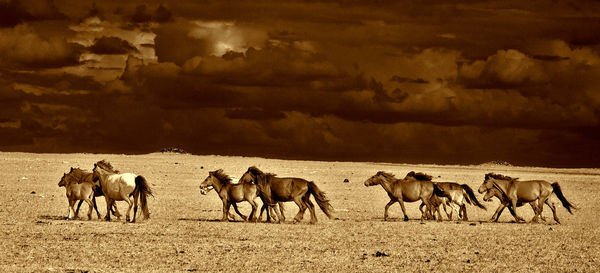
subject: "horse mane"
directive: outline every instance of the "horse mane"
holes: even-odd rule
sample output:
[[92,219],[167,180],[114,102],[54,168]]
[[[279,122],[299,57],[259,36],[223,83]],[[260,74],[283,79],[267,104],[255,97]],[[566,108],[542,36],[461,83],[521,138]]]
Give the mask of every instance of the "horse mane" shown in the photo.
[[405,178],[410,177],[412,177],[417,180],[422,181],[432,181],[433,176],[420,172],[414,173],[416,172],[412,171],[408,173]]
[[512,177],[499,174],[491,173],[489,173],[485,175],[485,179],[491,178],[495,179],[502,180],[514,181],[520,179],[518,178],[512,178]]
[[260,175],[265,173],[263,172],[255,166],[252,166],[248,168],[247,172],[249,172],[253,174],[254,175]]
[[224,184],[228,184],[231,183],[231,179],[227,174],[226,175],[222,169],[219,169],[210,173],[217,178],[220,182]]
[[384,171],[380,171],[375,175],[380,175],[385,177],[387,179],[396,179],[394,175],[390,173]]
[[115,169],[114,168],[107,160],[103,159],[103,160],[97,162],[96,165],[101,168],[107,171],[109,171],[115,173],[119,173],[119,171]]

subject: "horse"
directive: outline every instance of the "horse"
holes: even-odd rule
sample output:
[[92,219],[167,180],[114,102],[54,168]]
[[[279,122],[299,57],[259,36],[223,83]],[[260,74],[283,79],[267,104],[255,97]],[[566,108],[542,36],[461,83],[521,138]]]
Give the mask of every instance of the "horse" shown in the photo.
[[[75,184],[87,183],[94,184],[92,180],[93,173],[77,168],[72,168],[71,166],[69,173],[64,173],[63,177],[59,183],[59,188],[64,185],[68,192],[67,185]],[[95,210],[99,219],[102,217],[98,210],[96,200],[96,196],[104,196],[104,194],[99,186],[94,185],[93,188],[94,193],[91,199]],[[79,210],[81,206],[85,199],[80,199],[74,214],[75,218],[77,218],[79,214]],[[120,214],[116,206],[117,205],[113,205],[114,211],[111,207],[111,211],[115,216],[120,217]]]
[[[301,178],[289,177],[278,177],[274,174],[270,173],[265,173],[254,166],[250,166],[240,179],[240,183],[256,183],[263,203],[272,208],[278,216],[278,222],[282,223],[282,217],[275,208],[275,204],[279,202],[287,202],[294,201],[299,208],[298,214],[294,217],[294,222],[297,223],[301,221],[307,208],[309,209],[311,216],[310,224],[314,224],[318,222],[315,211],[314,205],[310,199],[311,194],[318,205],[329,219],[333,219],[333,209],[324,192],[321,191],[315,183]],[[269,210],[267,210],[267,218],[269,218]]]
[[447,207],[451,205],[450,204],[447,197],[442,197],[435,195],[437,194],[432,194],[429,201],[430,201],[431,209],[430,211],[426,212],[422,208],[425,207],[425,203],[422,202],[419,206],[419,210],[420,210],[422,214],[426,214],[426,219],[431,219],[436,220],[435,213],[436,211],[438,216],[437,218],[442,220],[442,217],[440,211],[440,206],[443,206],[445,212],[448,218],[451,219],[452,212],[452,208],[449,214]]
[[[109,211],[115,201],[126,201],[129,205],[126,216],[126,222],[130,221],[130,214],[132,205],[134,209],[133,218],[131,222],[135,222],[138,208],[138,198],[140,203],[142,212],[145,219],[149,219],[150,217],[147,201],[148,196],[153,196],[152,190],[143,176],[130,173],[121,173],[114,169],[109,162],[103,160],[94,164],[93,175],[92,179],[96,185],[100,186],[105,195],[107,206],[107,212]],[[110,213],[106,215],[105,220],[110,221]],[[131,199],[133,196],[133,202]]]
[[521,181],[515,178],[499,174],[489,173],[486,174],[483,182],[478,190],[481,194],[493,188],[499,189],[503,197],[512,207],[515,213],[514,216],[517,222],[525,220],[518,215],[516,210],[518,202],[526,203],[538,201],[537,210],[534,209],[535,215],[532,219],[532,222],[538,222],[543,210],[543,204],[546,203],[553,211],[555,221],[559,222],[555,212],[555,205],[551,202],[547,202],[549,197],[554,193],[568,212],[572,214],[572,210],[577,208],[567,200],[562,192],[560,185],[556,182],[552,184],[543,180],[539,180]]
[[[409,172],[403,179],[398,179],[392,174],[383,171],[379,171],[364,182],[364,186],[370,186],[381,185],[388,194],[390,200],[385,207],[384,214],[384,221],[387,221],[388,217],[388,208],[396,202],[399,202],[404,216],[404,221],[408,221],[408,217],[406,213],[404,202],[415,202],[420,200],[426,205],[427,212],[431,211],[433,207],[430,203],[431,196],[433,195],[435,186],[431,180],[432,177],[423,173],[416,173],[413,171]],[[425,220],[425,213],[422,213],[421,220]]]
[[[258,196],[257,193],[256,185],[248,183],[231,184],[231,179],[228,175],[227,176],[221,168],[215,171],[210,171],[208,176],[200,185],[201,194],[206,195],[213,187],[223,202],[223,216],[221,221],[229,221],[228,216],[234,216],[229,213],[230,206],[233,205],[235,212],[246,221],[256,221],[255,216],[257,209],[257,205],[254,199]],[[248,218],[238,210],[237,203],[247,201],[253,208]]]
[[[483,198],[483,201],[490,202],[493,197],[495,197],[499,200],[501,204],[493,215],[488,222],[497,222],[504,208],[508,207],[511,214],[514,218],[515,213],[513,208],[510,204],[510,200],[503,195],[501,191],[497,188],[493,187],[486,192]],[[536,201],[529,202],[529,203],[534,212],[537,213],[538,209]],[[521,202],[517,202],[517,207],[522,207],[525,203]],[[545,217],[541,216],[542,221],[546,221]]]
[[[76,214],[74,209],[74,205],[78,200],[82,200],[88,203],[89,207],[88,216],[88,220],[91,220],[91,216],[93,211],[94,205],[91,200],[94,196],[94,184],[87,181],[81,181],[80,178],[73,173],[73,169],[72,167],[70,173],[64,173],[61,179],[58,184],[59,187],[65,187],[66,191],[66,195],[68,200],[69,206],[69,213],[67,219],[69,220],[73,219],[73,215],[78,219],[78,211]],[[101,217],[99,213],[96,208],[99,217]]]
[[[434,183],[440,191],[435,191],[435,194],[439,196],[448,198],[449,204],[452,209],[457,212],[458,219],[462,218],[463,221],[468,221],[467,212],[465,203],[472,204],[482,209],[486,210],[486,207],[478,201],[472,189],[466,184],[460,184],[453,182],[436,182]],[[449,214],[449,221],[452,217],[452,213]]]

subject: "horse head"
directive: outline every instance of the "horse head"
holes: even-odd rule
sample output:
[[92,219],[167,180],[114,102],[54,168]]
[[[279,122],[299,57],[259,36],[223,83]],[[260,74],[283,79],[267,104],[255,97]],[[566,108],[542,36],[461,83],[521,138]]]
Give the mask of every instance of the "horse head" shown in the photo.
[[393,177],[393,175],[384,172],[384,171],[380,171],[365,181],[364,184],[366,186],[372,186],[381,184],[383,180],[386,180],[389,176]]
[[201,194],[205,195],[208,194],[209,191],[213,189],[213,179],[215,179],[213,175],[213,171],[209,172],[209,176],[199,185]]
[[488,190],[487,190],[483,198],[484,201],[489,202],[491,201],[491,198],[498,195],[498,189],[497,189],[494,187]]
[[493,177],[493,173],[490,173],[486,174],[483,182],[480,186],[478,190],[479,193],[483,193],[488,191],[492,188],[494,187]]
[[67,173],[64,173],[61,179],[58,184],[59,187],[64,187],[62,186],[66,187],[67,185],[68,180],[67,175]]

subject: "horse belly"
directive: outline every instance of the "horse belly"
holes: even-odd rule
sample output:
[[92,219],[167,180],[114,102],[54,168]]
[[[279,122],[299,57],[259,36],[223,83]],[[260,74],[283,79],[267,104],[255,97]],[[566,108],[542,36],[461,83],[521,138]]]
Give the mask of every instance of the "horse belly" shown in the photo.
[[240,185],[233,185],[233,187],[232,187],[229,195],[231,200],[236,202],[240,202],[244,200],[244,192],[243,185],[239,184]]
[[540,195],[540,187],[538,183],[534,183],[522,182],[521,183],[517,189],[517,196],[519,201],[525,202],[529,202],[534,201],[538,199]]

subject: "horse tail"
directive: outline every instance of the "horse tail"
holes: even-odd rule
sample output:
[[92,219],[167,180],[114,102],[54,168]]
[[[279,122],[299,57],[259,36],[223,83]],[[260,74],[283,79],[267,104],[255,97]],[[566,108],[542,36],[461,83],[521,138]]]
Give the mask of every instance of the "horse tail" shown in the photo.
[[577,209],[573,204],[568,201],[567,200],[562,192],[561,188],[557,182],[551,184],[554,192],[561,202],[562,204],[569,213],[573,214],[571,209]]
[[147,203],[147,197],[148,195],[153,196],[152,190],[151,189],[146,180],[143,176],[140,175],[135,178],[135,183],[136,185],[134,191],[139,191],[141,209],[144,215],[144,219],[149,219],[150,215]]
[[334,218],[333,213],[332,215],[334,209],[333,208],[326,196],[325,193],[320,190],[315,183],[311,181],[307,181],[308,186],[310,194],[311,192],[313,196],[318,205],[321,209],[328,217],[329,219],[333,219]]
[[467,194],[469,198],[467,199],[469,200],[475,205],[480,208],[487,210],[487,209],[484,205],[480,203],[474,194],[473,190],[466,184],[462,184],[461,186],[466,194]]

